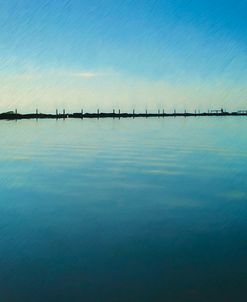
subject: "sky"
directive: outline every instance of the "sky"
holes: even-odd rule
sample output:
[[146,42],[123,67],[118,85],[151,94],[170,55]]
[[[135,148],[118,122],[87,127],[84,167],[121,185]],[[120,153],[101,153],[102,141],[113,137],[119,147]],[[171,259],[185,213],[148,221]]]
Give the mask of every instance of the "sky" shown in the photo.
[[43,112],[65,109],[72,112],[83,110],[90,112],[98,109],[108,111],[114,108],[128,111],[134,108],[138,111],[164,109],[168,111],[175,109],[180,110],[204,110],[222,108],[229,110],[247,109],[247,0],[210,0],[204,1],[198,0],[94,0],[0,0],[0,112],[16,109],[21,112],[33,112],[37,108]]

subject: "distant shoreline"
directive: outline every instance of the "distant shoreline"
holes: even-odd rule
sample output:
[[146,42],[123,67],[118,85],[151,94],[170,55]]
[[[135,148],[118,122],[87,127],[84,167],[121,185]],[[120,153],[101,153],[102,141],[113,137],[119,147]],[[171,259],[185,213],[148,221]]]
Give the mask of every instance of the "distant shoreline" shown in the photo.
[[93,113],[65,113],[65,111],[62,113],[51,114],[37,113],[23,114],[17,113],[12,112],[0,113],[0,120],[10,120],[33,119],[56,119],[77,118],[81,119],[88,118],[97,118],[95,119],[104,118],[131,118],[146,117],[144,118],[153,117],[192,117],[215,116],[247,116],[247,111],[228,112],[220,110],[213,110],[215,111],[199,113],[201,112],[185,112],[181,113],[177,112],[169,113],[162,112],[152,113],[144,112],[146,113],[135,113],[134,111],[131,113],[122,113],[119,111],[118,113],[114,112],[108,113],[99,112]]

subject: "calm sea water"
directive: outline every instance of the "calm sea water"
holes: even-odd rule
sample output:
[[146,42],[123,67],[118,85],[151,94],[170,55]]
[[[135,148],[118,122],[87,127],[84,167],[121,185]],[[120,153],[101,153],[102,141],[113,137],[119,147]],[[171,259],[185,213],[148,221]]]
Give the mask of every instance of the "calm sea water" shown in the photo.
[[51,120],[37,121],[0,122],[1,145],[0,150],[0,301],[7,302],[65,301],[106,302],[157,302],[197,302],[246,301],[247,271],[247,123],[246,117],[189,118],[98,120]]

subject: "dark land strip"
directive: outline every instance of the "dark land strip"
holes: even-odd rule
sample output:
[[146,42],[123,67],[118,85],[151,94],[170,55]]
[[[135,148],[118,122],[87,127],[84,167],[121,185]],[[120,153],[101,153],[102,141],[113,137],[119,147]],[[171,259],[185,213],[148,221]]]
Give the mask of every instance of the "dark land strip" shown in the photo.
[[114,112],[108,113],[99,112],[95,113],[82,113],[84,112],[76,113],[65,113],[65,111],[62,113],[50,114],[38,113],[22,114],[15,112],[10,112],[0,113],[0,120],[10,120],[33,119],[54,119],[77,118],[81,119],[88,118],[131,118],[146,117],[144,118],[153,117],[192,117],[215,116],[247,116],[247,111],[243,110],[242,111],[230,112],[218,110],[206,112],[201,113],[199,112],[185,112],[181,113],[177,112],[169,113],[162,112],[152,113],[144,112],[146,113],[135,113],[135,110],[131,113],[122,113],[119,111],[118,113]]

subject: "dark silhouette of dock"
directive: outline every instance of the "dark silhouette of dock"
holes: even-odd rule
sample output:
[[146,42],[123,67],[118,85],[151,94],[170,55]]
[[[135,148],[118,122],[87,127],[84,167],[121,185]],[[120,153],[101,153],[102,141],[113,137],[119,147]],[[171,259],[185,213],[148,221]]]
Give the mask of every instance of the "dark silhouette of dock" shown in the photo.
[[140,117],[144,118],[155,117],[161,118],[168,117],[204,117],[211,116],[209,117],[222,116],[247,116],[247,110],[242,110],[231,112],[226,111],[222,109],[216,110],[208,110],[208,112],[201,112],[197,110],[193,112],[187,112],[186,110],[183,112],[178,112],[175,110],[171,113],[159,110],[155,113],[151,113],[146,110],[144,113],[138,113],[134,110],[130,113],[118,111],[113,110],[112,112],[101,112],[98,110],[94,113],[86,113],[82,110],[77,113],[68,113],[64,110],[60,113],[56,110],[55,114],[51,114],[39,113],[37,109],[35,113],[22,114],[17,112],[17,110],[8,112],[0,113],[0,120],[10,120],[33,119],[56,119],[77,118],[81,119],[94,118],[98,119],[101,118],[136,118]]

